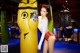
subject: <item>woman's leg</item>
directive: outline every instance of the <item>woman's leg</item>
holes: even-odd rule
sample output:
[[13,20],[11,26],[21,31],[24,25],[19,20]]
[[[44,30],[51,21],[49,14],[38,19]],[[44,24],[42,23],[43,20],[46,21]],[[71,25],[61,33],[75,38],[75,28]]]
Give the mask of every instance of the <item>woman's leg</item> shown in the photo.
[[48,40],[49,48],[49,53],[54,53],[54,48],[55,36],[50,36]]
[[45,39],[44,44],[43,53],[47,53],[48,49],[48,41],[46,40]]

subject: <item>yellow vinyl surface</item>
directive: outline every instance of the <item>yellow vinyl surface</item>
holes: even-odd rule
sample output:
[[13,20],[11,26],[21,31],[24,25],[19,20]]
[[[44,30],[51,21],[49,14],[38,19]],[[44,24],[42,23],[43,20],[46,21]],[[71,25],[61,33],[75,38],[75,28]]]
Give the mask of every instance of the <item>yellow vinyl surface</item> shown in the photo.
[[[21,31],[20,38],[20,53],[37,53],[38,49],[37,44],[38,46],[37,35],[37,27],[38,23],[37,16],[34,15],[37,15],[37,9],[34,8],[37,8],[37,2],[38,1],[34,0],[29,0],[29,3],[26,3],[27,0],[22,0],[23,3],[19,3],[19,6],[17,6],[21,9],[18,10],[18,15],[17,22],[20,28],[20,33]],[[37,1],[35,2],[33,1]]]

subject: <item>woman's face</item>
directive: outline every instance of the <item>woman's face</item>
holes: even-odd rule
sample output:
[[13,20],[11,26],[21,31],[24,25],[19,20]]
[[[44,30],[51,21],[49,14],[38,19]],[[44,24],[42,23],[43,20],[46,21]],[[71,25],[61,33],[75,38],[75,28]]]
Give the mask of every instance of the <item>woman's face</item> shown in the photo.
[[41,16],[46,16],[48,12],[47,12],[46,8],[42,7],[40,12],[41,14]]

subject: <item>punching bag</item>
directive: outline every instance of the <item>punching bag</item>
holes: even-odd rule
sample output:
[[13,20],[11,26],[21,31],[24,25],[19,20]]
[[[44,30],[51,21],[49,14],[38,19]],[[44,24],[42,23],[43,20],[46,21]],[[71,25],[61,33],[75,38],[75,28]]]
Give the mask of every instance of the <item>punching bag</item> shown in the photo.
[[48,30],[51,32],[53,32],[53,27],[54,29],[53,24],[54,24],[53,21],[53,17],[52,10],[52,6],[50,4],[50,17],[51,19],[48,24]]
[[63,27],[71,26],[71,18],[69,13],[67,12],[68,13],[62,12],[60,12],[59,21],[60,19],[60,26],[65,26]]
[[7,25],[6,15],[6,11],[1,10],[1,31],[2,35],[1,33],[2,44],[7,44],[8,42],[8,34],[7,27],[8,23]]
[[21,31],[20,36],[20,53],[37,53],[38,49],[37,51],[38,47],[36,46],[38,46],[37,35],[37,30],[38,22],[38,18],[37,5],[37,1],[35,0],[22,0],[21,3],[19,3],[18,9],[19,7],[18,12],[17,22],[20,28],[20,33]]

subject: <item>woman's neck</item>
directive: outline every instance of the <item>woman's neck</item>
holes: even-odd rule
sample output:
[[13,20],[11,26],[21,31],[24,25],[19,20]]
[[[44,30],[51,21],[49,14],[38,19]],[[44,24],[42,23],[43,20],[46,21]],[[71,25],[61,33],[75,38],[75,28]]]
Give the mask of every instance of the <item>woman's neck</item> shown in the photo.
[[42,16],[42,19],[46,18],[46,16]]

